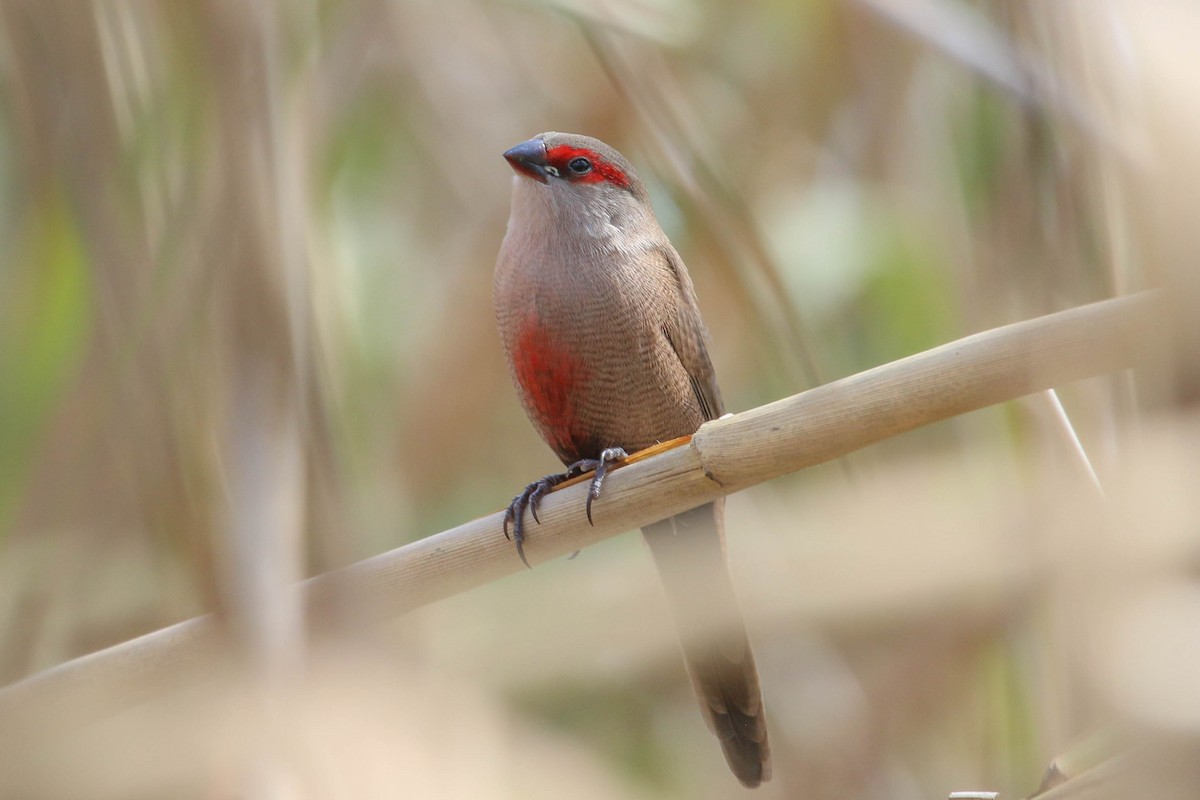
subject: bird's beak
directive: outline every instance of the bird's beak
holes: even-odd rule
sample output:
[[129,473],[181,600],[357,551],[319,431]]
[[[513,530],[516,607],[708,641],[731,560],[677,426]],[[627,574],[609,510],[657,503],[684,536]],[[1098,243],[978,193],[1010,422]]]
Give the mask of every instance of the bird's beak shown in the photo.
[[521,143],[506,151],[503,155],[513,169],[520,174],[544,184],[548,182],[547,157],[546,148],[543,140],[535,138]]

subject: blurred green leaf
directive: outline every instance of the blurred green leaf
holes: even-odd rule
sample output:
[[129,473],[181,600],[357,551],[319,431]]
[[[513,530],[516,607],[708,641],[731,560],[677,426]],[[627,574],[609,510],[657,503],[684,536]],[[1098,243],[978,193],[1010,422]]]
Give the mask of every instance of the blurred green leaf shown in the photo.
[[1011,176],[1011,171],[1005,170],[1006,156],[1018,139],[1020,131],[1013,126],[1009,117],[1010,101],[980,86],[971,92],[958,124],[952,126],[954,157],[957,165],[963,196],[968,210],[975,219],[989,214],[997,200],[997,187],[1006,176]]
[[856,305],[862,348],[870,364],[883,363],[933,347],[960,334],[954,310],[957,305],[942,270],[938,269],[930,254],[923,251],[896,235],[875,252],[873,265],[865,279]]
[[0,318],[0,531],[7,531],[12,512],[30,473],[29,467],[40,433],[82,354],[85,334],[89,326],[89,291],[86,259],[76,222],[60,195],[52,192],[37,209],[37,218],[29,223],[17,267],[6,279],[3,314]]

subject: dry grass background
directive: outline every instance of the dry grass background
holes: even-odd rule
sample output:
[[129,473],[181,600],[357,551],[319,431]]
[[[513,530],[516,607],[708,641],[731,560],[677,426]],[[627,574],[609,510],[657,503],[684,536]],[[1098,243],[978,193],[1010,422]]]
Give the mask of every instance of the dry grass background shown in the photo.
[[[662,221],[695,277],[728,406],[740,410],[995,325],[1150,286],[1168,285],[1176,350],[1148,355],[1144,370],[1062,387],[1061,397],[1105,493],[1088,482],[1045,396],[970,414],[730,498],[729,549],[764,675],[777,775],[759,796],[928,798],[971,787],[1030,794],[1049,761],[1099,724],[1131,734],[1159,755],[1194,746],[1200,722],[1196,675],[1196,432],[1186,413],[1200,394],[1196,339],[1200,129],[1199,14],[1188,2],[760,2],[484,2],[95,3],[4,0],[0,19],[0,683],[210,610],[230,628],[230,652],[180,667],[179,683],[117,713],[58,708],[15,736],[0,774],[0,797],[728,797],[737,788],[695,711],[647,557],[631,535],[378,626],[359,626],[351,600],[322,636],[306,637],[293,582],[499,508],[521,484],[557,466],[524,419],[506,377],[490,314],[491,268],[506,220],[510,174],[499,153],[542,129],[585,131],[617,145],[642,168]],[[1197,776],[1167,762],[1144,793],[1194,797]]]

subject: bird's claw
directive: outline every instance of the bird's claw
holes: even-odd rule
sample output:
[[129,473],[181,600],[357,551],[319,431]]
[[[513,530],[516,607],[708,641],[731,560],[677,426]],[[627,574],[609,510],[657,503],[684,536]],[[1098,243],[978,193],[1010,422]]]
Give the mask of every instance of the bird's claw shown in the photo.
[[[555,486],[573,476],[568,469],[567,473],[548,475],[526,486],[521,493],[514,497],[505,511],[503,526],[505,537],[513,541],[518,555],[526,567],[531,567],[524,552],[524,511],[528,508],[535,522],[541,524],[536,511],[541,498]],[[510,535],[510,524],[512,531]]]
[[592,502],[600,496],[603,482],[610,469],[610,465],[628,457],[626,451],[618,446],[603,450],[598,459],[583,459],[570,465],[565,472],[546,476],[526,486],[522,492],[514,497],[504,512],[503,531],[506,538],[513,541],[519,557],[526,567],[531,567],[524,553],[524,513],[527,508],[536,524],[541,524],[537,512],[541,499],[557,485],[591,470],[595,472],[591,480],[585,507],[588,522],[592,524]]
[[594,460],[594,474],[589,487],[588,495],[585,506],[586,515],[590,525],[594,525],[592,517],[592,502],[600,496],[603,482],[609,471],[610,465],[628,457],[628,455],[624,449],[619,447],[614,447],[603,450],[599,459]]

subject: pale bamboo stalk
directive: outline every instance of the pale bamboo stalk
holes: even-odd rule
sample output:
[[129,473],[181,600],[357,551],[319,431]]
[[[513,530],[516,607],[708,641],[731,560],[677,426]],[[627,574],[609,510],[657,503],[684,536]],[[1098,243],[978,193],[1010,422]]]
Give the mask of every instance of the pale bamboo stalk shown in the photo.
[[[824,462],[889,437],[954,416],[1077,380],[1129,368],[1161,351],[1160,322],[1165,304],[1160,292],[1144,293],[1087,305],[980,333],[703,426],[694,436],[635,456],[609,476],[603,497],[594,506],[595,526],[588,526],[583,510],[586,487],[577,483],[550,494],[541,504],[541,525],[530,524],[526,552],[533,565],[758,483]],[[351,590],[369,618],[387,618],[523,570],[513,547],[501,533],[502,514],[498,512],[305,582],[307,602],[319,607],[336,588],[340,598]],[[0,691],[0,716],[24,708],[44,719],[47,704],[105,703],[114,709],[138,699],[201,662],[218,641],[216,624],[206,617],[190,620],[55,667]]]

